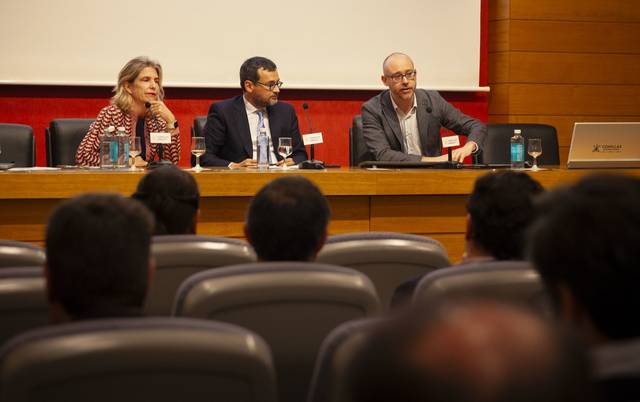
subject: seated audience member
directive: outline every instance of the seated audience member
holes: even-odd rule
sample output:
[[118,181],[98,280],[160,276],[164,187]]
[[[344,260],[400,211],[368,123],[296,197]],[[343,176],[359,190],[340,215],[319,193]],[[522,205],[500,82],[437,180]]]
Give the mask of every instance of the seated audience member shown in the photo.
[[[300,135],[297,116],[292,105],[277,100],[283,84],[280,80],[277,68],[274,62],[264,57],[252,57],[244,62],[240,69],[240,82],[243,94],[230,99],[211,104],[204,129],[206,152],[201,158],[202,165],[228,167],[232,168],[257,166],[257,144],[256,139],[260,128],[264,127],[269,137],[271,163],[294,165],[307,159],[307,154]],[[274,153],[280,137],[290,137],[292,141],[292,155],[284,161],[279,154]]]
[[444,127],[458,134],[469,136],[465,145],[453,151],[453,160],[463,162],[464,158],[481,150],[487,134],[487,127],[478,120],[465,115],[442,98],[438,91],[416,89],[417,71],[410,57],[402,53],[393,53],[384,60],[381,81],[388,89],[369,100],[362,106],[363,135],[366,144],[375,159],[381,161],[435,162],[447,160],[447,156],[442,154],[440,128]]
[[387,402],[392,401],[415,402],[584,402],[593,401],[586,352],[573,340],[555,330],[543,319],[519,308],[485,301],[467,300],[417,310],[405,311],[378,324],[357,351],[349,373],[353,402]]
[[[126,133],[130,139],[140,136],[142,152],[134,161],[136,166],[144,166],[158,157],[162,157],[175,164],[179,163],[180,151],[180,140],[178,123],[174,115],[164,102],[164,90],[162,86],[163,75],[161,64],[144,57],[138,57],[129,61],[120,71],[111,104],[101,110],[77,149],[76,156],[76,163],[83,166],[100,166],[100,137],[109,126],[117,127],[124,127]],[[159,155],[158,144],[150,144],[150,132],[171,132],[171,144],[164,144],[163,155]]]
[[137,316],[142,315],[142,307],[153,271],[153,266],[150,260],[150,241],[154,218],[147,209],[137,201],[113,194],[87,194],[65,201],[55,209],[49,221],[46,234],[46,258],[45,273],[52,320],[54,323],[95,318]]
[[192,175],[174,166],[165,166],[154,169],[141,179],[136,190],[132,197],[140,201],[151,210],[155,218],[155,224],[154,235],[181,234],[195,234],[199,212],[199,190],[196,182]]
[[267,184],[255,195],[248,208],[245,230],[246,237],[255,250],[259,260],[264,261],[313,261],[326,240],[330,211],[327,200],[318,188],[307,179],[301,176],[290,176],[278,178]]
[[[506,171],[501,171],[496,173],[489,173],[477,179],[467,203],[467,215],[464,253],[462,259],[457,265],[496,260],[522,260],[525,242],[525,232],[534,218],[533,198],[543,192],[542,186],[528,175],[522,172]],[[401,284],[396,291],[391,303],[394,308],[409,302],[416,287],[422,277],[421,276]]]
[[637,315],[640,310],[640,269],[638,265],[640,261],[640,180],[631,177],[594,175],[582,179],[572,186],[556,189],[540,199],[539,218],[532,227],[530,255],[555,303],[560,320],[577,330],[592,348],[596,377],[607,401],[640,401],[640,320]]

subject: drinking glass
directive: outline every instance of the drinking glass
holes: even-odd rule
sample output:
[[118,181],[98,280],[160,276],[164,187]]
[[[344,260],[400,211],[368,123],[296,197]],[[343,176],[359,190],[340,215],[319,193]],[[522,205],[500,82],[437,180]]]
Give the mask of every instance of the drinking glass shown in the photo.
[[280,137],[279,139],[278,150],[278,154],[283,157],[283,169],[288,169],[287,163],[286,162],[286,158],[291,154],[292,150],[292,139],[289,137]]
[[532,170],[539,170],[537,163],[537,159],[542,153],[541,138],[528,138],[528,144],[527,151],[529,155],[533,157],[533,163]]
[[198,171],[204,170],[200,165],[199,158],[206,152],[205,143],[205,137],[192,137],[191,144],[191,152],[196,158],[196,164],[193,170]]
[[138,170],[135,165],[135,158],[140,155],[141,155],[141,138],[139,137],[135,137],[130,139],[129,150],[130,166],[130,170],[134,171]]

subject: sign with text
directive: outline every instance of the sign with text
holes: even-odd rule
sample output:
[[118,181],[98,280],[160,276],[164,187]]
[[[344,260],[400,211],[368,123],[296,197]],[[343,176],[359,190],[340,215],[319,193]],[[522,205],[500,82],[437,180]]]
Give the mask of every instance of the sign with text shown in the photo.
[[150,142],[153,144],[171,144],[171,134],[167,132],[153,132],[151,133],[150,134]]
[[321,132],[315,132],[317,133],[312,133],[306,134],[302,136],[304,145],[320,144],[323,143],[323,139],[322,134]]
[[459,137],[456,135],[452,136],[442,137],[442,144],[443,148],[448,148],[461,145],[460,144]]

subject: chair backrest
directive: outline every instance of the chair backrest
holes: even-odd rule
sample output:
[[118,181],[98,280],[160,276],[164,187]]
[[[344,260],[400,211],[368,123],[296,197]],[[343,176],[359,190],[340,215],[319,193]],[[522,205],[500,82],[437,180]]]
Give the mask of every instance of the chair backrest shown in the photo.
[[44,249],[38,246],[23,242],[10,240],[0,240],[0,268],[7,267],[34,266],[42,266],[44,263],[46,258]]
[[49,311],[46,296],[46,286],[42,266],[28,267],[4,268],[0,269],[0,346],[12,337],[18,334],[34,328],[46,325],[49,320]]
[[5,163],[14,163],[14,167],[31,167],[35,166],[35,143],[32,126],[17,124],[0,124],[0,148],[2,152],[0,154],[0,162]]
[[191,129],[191,136],[202,137],[204,134],[204,127],[206,123],[207,119],[207,116],[196,116],[194,119],[192,128]]
[[64,119],[55,119],[50,122],[50,126],[46,131],[46,142],[47,166],[68,165],[76,165],[75,155],[78,147],[88,131],[93,119]]
[[254,251],[248,243],[240,240],[221,237],[189,235],[168,235],[166,236],[155,236],[152,242],[151,251],[156,263],[156,268],[146,300],[144,312],[148,315],[170,315],[172,308],[175,294],[180,284],[190,276],[198,272],[217,267],[254,262],[256,258]]
[[174,318],[134,318],[130,319],[108,319],[59,325],[32,331],[13,339],[0,350],[0,399],[13,402],[56,401],[136,401],[212,401],[277,402],[273,365],[268,347],[260,337],[242,328],[226,324]]
[[513,135],[515,129],[521,129],[523,137],[525,138],[525,154],[528,161],[532,162],[533,158],[526,153],[527,142],[529,138],[541,138],[542,154],[538,159],[538,165],[559,165],[560,163],[558,142],[556,129],[552,126],[543,124],[515,124],[488,124],[488,133],[481,156],[482,163],[487,163],[506,164],[510,163],[510,139]]
[[363,133],[363,124],[361,115],[357,115],[353,117],[352,126],[349,131],[349,148],[350,166],[358,166],[359,163],[365,161],[370,161],[375,160],[373,156],[368,149],[364,140]]
[[314,364],[321,342],[332,329],[343,322],[367,317],[378,313],[380,304],[371,281],[360,273],[350,269],[322,264],[290,262],[248,264],[206,271],[195,275],[186,280],[179,289],[174,310],[175,315],[218,320],[232,323],[250,329],[263,337],[272,349],[276,370],[281,402],[298,402],[305,399]]
[[351,366],[356,353],[365,343],[372,328],[378,324],[380,319],[374,318],[361,320],[346,322],[337,327],[326,337],[321,346],[316,363],[308,395],[307,402],[352,402],[348,385],[353,371]]
[[418,284],[415,290],[413,299],[415,303],[428,304],[454,298],[488,298],[523,305],[545,314],[550,313],[550,303],[545,289],[536,270],[526,261],[494,261],[447,268],[426,275]]
[[384,306],[389,306],[391,298],[396,287],[405,281],[443,267],[450,266],[447,253],[443,246],[435,240],[430,238],[416,235],[390,232],[360,232],[348,234],[331,236],[318,255],[316,261],[323,263],[332,264],[351,268],[360,271],[369,277],[374,284]]

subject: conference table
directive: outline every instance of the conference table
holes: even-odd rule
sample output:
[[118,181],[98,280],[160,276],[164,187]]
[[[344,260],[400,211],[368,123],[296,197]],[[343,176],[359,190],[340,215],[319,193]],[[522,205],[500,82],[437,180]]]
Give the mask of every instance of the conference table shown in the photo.
[[[328,198],[332,212],[329,235],[357,231],[390,231],[419,234],[437,239],[446,247],[452,262],[459,260],[463,253],[466,211],[465,205],[476,178],[495,170],[471,169],[440,170],[432,169],[394,170],[369,170],[353,168],[343,168],[320,171],[274,170],[269,171],[216,169],[193,173],[201,192],[201,210],[197,234],[244,238],[243,228],[246,209],[253,195],[266,183],[278,177],[295,174],[305,176],[316,184]],[[24,241],[40,245],[44,244],[46,222],[53,208],[62,201],[84,192],[115,192],[130,196],[146,171],[64,170],[42,171],[0,172],[0,238]],[[592,170],[569,170],[562,167],[538,171],[525,171],[547,188],[573,182],[583,175],[596,172]],[[602,172],[640,176],[640,169],[611,169]]]

